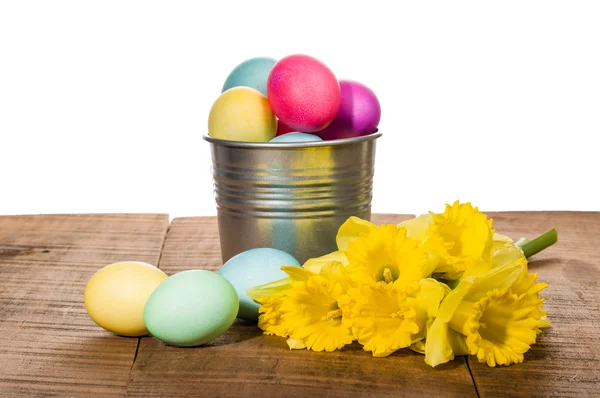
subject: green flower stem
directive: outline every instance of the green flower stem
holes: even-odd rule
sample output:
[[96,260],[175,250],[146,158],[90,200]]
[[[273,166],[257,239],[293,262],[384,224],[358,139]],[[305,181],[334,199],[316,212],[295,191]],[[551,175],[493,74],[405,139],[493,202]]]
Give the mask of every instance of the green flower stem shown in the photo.
[[516,242],[515,245],[520,246],[526,258],[528,258],[540,252],[550,246],[556,243],[558,238],[557,232],[554,228],[550,230],[545,232],[539,236],[532,240],[528,240],[523,238]]

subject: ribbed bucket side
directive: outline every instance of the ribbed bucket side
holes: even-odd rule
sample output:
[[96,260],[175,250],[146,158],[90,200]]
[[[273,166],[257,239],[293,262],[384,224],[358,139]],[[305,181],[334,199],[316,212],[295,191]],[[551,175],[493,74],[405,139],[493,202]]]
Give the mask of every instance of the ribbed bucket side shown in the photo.
[[288,252],[302,263],[309,258],[320,256],[336,250],[335,236],[340,225],[353,215],[370,220],[375,151],[375,138],[368,140],[347,140],[342,144],[310,146],[244,145],[238,146],[211,141],[212,168],[223,262],[243,251],[258,247],[272,247]]

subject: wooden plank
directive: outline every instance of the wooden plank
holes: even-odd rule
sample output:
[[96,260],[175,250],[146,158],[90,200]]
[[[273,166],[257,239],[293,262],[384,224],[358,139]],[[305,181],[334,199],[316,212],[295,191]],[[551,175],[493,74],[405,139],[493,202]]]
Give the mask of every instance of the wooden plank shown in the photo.
[[509,212],[505,213],[489,213],[498,232],[516,238],[524,236],[531,238],[553,227],[558,231],[559,243],[530,259],[530,270],[539,273],[539,279],[550,284],[542,293],[552,326],[538,337],[538,341],[526,355],[524,363],[505,367],[490,368],[470,356],[469,362],[479,394],[486,397],[529,396],[598,396],[600,390],[600,213],[582,212]]
[[[373,357],[356,344],[335,353],[318,353],[307,351],[290,351],[282,338],[262,335],[256,325],[248,322],[237,321],[227,333],[208,345],[195,348],[180,348],[167,346],[155,338],[142,338],[127,390],[128,395],[148,397],[179,396],[249,396],[272,397],[276,396],[295,397],[318,396],[374,396],[423,395],[424,391],[437,396],[475,396],[475,390],[464,359],[460,358],[435,370],[427,366],[420,355],[404,350],[384,359]],[[173,220],[161,256],[160,267],[170,275],[188,269],[200,269],[219,270],[221,262],[215,218],[185,218]],[[374,216],[373,221],[378,224],[383,222],[396,223],[410,216]]]
[[41,216],[14,216],[0,217],[0,396],[79,395],[96,396],[124,395],[126,383],[135,355],[139,339],[118,337],[101,329],[88,317],[83,302],[84,287],[93,273],[103,266],[117,261],[136,260],[157,264],[169,221],[167,215],[45,215]]

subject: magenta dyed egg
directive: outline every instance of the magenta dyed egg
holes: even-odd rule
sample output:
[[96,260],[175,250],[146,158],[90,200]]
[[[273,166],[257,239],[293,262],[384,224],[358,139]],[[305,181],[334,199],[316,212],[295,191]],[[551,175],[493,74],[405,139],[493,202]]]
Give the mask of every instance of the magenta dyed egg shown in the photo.
[[341,91],[341,103],[339,111],[333,122],[324,129],[315,133],[323,139],[327,140],[356,137],[370,134],[376,131],[381,117],[381,111],[380,104],[374,92],[366,86],[360,83],[346,80],[341,80],[339,83]]
[[274,65],[268,77],[267,86],[268,99],[272,109],[277,117],[294,131],[315,132],[323,129],[333,121],[340,107],[341,97],[340,86],[333,72],[322,62],[312,57],[304,55],[292,55],[281,59]]

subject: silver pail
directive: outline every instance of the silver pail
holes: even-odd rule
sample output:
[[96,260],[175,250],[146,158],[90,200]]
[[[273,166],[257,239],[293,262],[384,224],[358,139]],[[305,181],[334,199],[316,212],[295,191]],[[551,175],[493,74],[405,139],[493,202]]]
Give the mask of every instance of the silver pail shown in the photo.
[[279,249],[292,255],[302,264],[308,259],[337,250],[336,241],[337,230],[351,215],[370,220],[376,139],[382,135],[376,132],[370,135],[354,138],[329,141],[286,143],[263,143],[228,141],[203,136],[211,145],[212,168],[221,250],[223,263],[239,253],[252,248],[267,247]]

